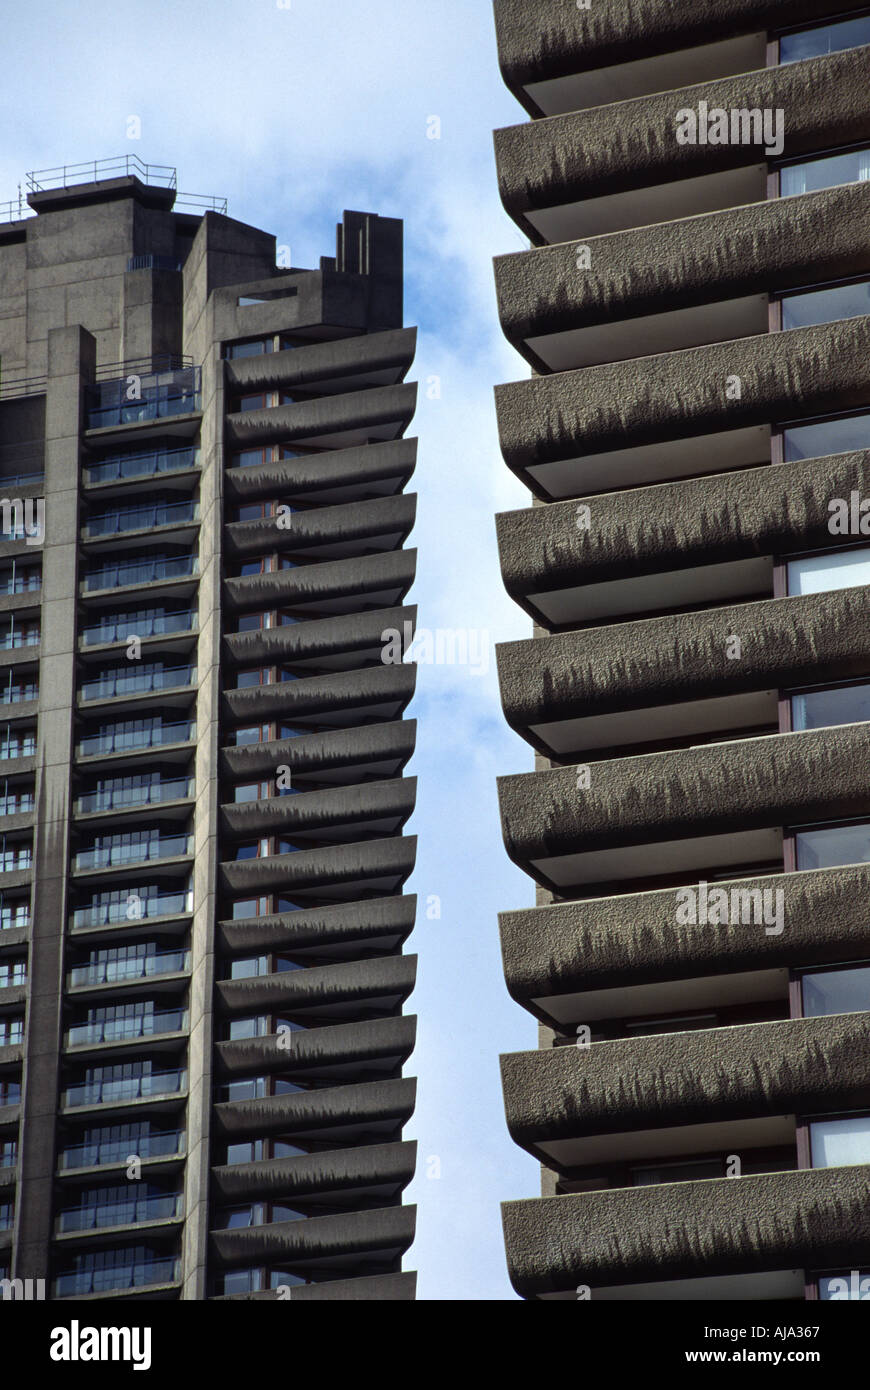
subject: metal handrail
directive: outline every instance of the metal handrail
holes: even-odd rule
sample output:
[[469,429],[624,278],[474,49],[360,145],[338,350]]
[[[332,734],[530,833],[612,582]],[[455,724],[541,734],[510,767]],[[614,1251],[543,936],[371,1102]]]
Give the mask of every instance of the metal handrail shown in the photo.
[[175,166],[147,165],[136,155],[127,155],[27,172],[25,176],[28,190],[33,193],[68,187],[82,183],[97,182],[103,178],[139,176],[149,185],[177,189],[177,172]]

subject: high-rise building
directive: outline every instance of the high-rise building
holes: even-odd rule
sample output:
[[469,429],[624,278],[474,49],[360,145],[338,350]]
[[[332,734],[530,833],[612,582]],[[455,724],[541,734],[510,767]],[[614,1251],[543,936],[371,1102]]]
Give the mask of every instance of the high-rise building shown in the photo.
[[501,198],[533,248],[497,260],[498,303],[505,334],[534,372],[496,392],[503,458],[534,495],[534,506],[497,519],[505,586],[535,623],[535,637],[501,647],[498,664],[506,719],[538,754],[535,772],[501,780],[501,817],[508,853],[538,884],[537,906],[502,917],[504,967],[510,994],[540,1021],[540,1050],[502,1058],[506,1113],[512,1137],[543,1163],[542,1197],[505,1205],[506,1248],[513,1285],[526,1299],[787,1300],[870,1297],[870,206],[870,8],[834,0],[641,0],[495,0],[502,74],[531,119],[495,135]]
[[383,659],[384,633],[412,631],[415,553],[403,547],[415,520],[415,498],[403,493],[415,467],[416,441],[402,438],[415,412],[415,386],[404,383],[415,353],[415,330],[403,327],[402,222],[345,212],[335,253],[314,270],[296,269],[273,235],[227,217],[225,205],[178,194],[174,171],[126,158],[28,176],[27,195],[0,210],[0,769],[0,1278],[44,1280],[48,1298],[205,1299],[216,1297],[403,1300],[415,1295],[401,1258],[414,1237],[414,1209],[401,1203],[414,1169],[414,1146],[400,1137],[414,1106],[414,1082],[401,1075],[414,1044],[415,1019],[403,1015],[416,964],[403,950],[416,905],[404,892],[416,846],[402,831],[414,807],[414,722],[402,718],[414,691],[415,666]]

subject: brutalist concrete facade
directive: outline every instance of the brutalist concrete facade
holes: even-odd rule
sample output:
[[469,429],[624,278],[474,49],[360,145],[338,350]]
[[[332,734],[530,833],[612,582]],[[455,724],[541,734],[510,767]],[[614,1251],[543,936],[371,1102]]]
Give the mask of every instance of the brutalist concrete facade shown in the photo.
[[[537,883],[537,907],[501,915],[507,989],[540,1023],[540,1050],[501,1058],[507,1121],[512,1137],[542,1162],[542,1198],[504,1206],[505,1239],[512,1283],[529,1300],[782,1300],[833,1297],[870,1263],[866,1209],[870,1192],[870,925],[866,906],[870,867],[870,710],[868,457],[870,416],[867,214],[870,185],[870,8],[834,0],[630,0],[554,7],[539,0],[494,0],[502,76],[532,119],[495,134],[498,182],[505,207],[534,246],[495,262],[501,326],[533,374],[495,391],[503,459],[534,494],[530,508],[496,518],[503,580],[535,625],[535,637],[498,648],[504,715],[536,752],[536,771],[500,780],[501,819],[507,852]],[[782,113],[778,147],[752,139],[678,140],[682,111]]]
[[415,981],[415,957],[404,954],[416,907],[402,889],[414,866],[415,840],[403,832],[414,807],[412,700],[415,666],[384,661],[387,633],[413,631],[415,552],[404,545],[414,525],[416,440],[403,438],[414,413],[415,330],[403,326],[402,223],[372,214],[345,212],[335,254],[313,271],[292,268],[274,236],[176,194],[174,173],[128,159],[30,177],[28,202],[0,221],[0,483],[5,493],[0,547],[0,807],[0,1278],[44,1280],[51,1299],[413,1299],[416,1277],[401,1266],[414,1235],[414,1208],[401,1204],[416,1158],[401,1129],[414,1110],[414,1082],[401,1074],[414,1046],[415,1020],[402,1012]]

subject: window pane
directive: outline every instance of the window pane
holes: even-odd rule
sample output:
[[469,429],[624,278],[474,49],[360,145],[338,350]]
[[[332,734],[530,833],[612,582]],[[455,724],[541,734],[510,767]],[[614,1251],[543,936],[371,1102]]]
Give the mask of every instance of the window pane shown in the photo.
[[838,826],[799,832],[796,836],[797,870],[807,870],[870,862],[870,825]]
[[851,151],[784,167],[780,170],[780,191],[782,197],[794,196],[804,193],[870,179],[870,149]]
[[784,456],[786,462],[860,450],[870,447],[870,414],[861,414],[838,419],[789,428],[784,431]]
[[819,27],[784,36],[780,40],[780,63],[784,64],[830,54],[870,43],[870,17],[862,17]]
[[819,1298],[823,1300],[838,1300],[865,1301],[870,1300],[870,1271],[850,1271],[849,1274],[821,1278],[818,1282]]
[[791,701],[793,730],[800,731],[870,721],[870,685],[856,685],[815,692],[793,697]]
[[870,967],[848,969],[807,974],[802,977],[803,1011],[805,1016],[818,1016],[867,1011],[870,1007]]
[[870,1116],[860,1116],[854,1118],[815,1122],[810,1125],[812,1167],[823,1167],[870,1163]]
[[782,297],[782,330],[788,330],[845,319],[870,313],[870,282],[862,281]]
[[790,595],[816,593],[870,584],[870,547],[792,561],[788,565],[788,591]]

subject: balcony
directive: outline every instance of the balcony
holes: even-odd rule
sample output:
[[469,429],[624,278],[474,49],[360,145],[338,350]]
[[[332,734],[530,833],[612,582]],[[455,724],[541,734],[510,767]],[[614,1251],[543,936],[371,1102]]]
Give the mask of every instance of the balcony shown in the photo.
[[687,1284],[679,1296],[692,1298],[729,1297],[727,1292],[712,1293],[704,1286],[710,1277],[768,1275],[771,1286],[754,1297],[803,1296],[803,1280],[798,1276],[797,1289],[784,1294],[774,1275],[814,1268],[864,1268],[870,1260],[870,1166],[857,1166],[659,1185],[505,1203],[503,1213],[510,1277],[516,1291],[527,1300],[563,1295],[575,1300],[578,1285],[591,1286],[593,1298],[660,1298],[664,1280],[701,1280],[696,1292]]
[[[507,464],[541,499],[554,500],[639,485],[770,462],[770,421],[804,419],[856,409],[870,402],[865,366],[870,347],[870,318],[857,318],[771,334],[516,382],[496,388],[501,446]],[[735,377],[742,383],[740,399],[726,396],[727,383]]]
[[155,834],[146,839],[145,832],[133,832],[133,837],[139,838],[139,843],[111,842],[105,845],[100,844],[76,854],[73,861],[75,872],[81,872],[124,867],[193,855],[194,836],[190,834],[167,836]]
[[158,805],[191,799],[194,794],[195,783],[193,778],[160,779],[156,780],[150,779],[147,774],[142,774],[142,785],[128,785],[133,779],[118,779],[118,785],[107,784],[78,798],[74,804],[74,814],[79,815],[100,814],[115,810],[123,810]]
[[[97,900],[88,905],[75,909],[72,915],[72,926],[74,930],[126,924],[158,918],[186,915],[192,912],[193,896],[191,889],[170,893],[164,892],[148,893],[131,889],[111,896],[107,901]],[[130,898],[137,899],[134,912]]]
[[180,1277],[181,1259],[173,1256],[166,1258],[136,1258],[112,1267],[88,1268],[59,1274],[53,1283],[53,1298],[78,1298],[115,1292],[125,1292],[176,1283]]
[[77,750],[80,757],[103,757],[113,754],[139,751],[193,742],[197,736],[196,723],[189,720],[165,724],[158,720],[148,727],[149,720],[132,722],[146,724],[144,728],[131,728],[124,724],[104,727],[96,733],[83,736]]
[[81,642],[83,647],[106,645],[124,641],[134,635],[144,640],[155,637],[194,633],[197,623],[197,611],[190,609],[173,611],[147,610],[143,612],[103,616],[101,620],[82,629]]
[[[583,753],[617,749],[621,756],[633,746],[715,734],[724,737],[778,725],[778,688],[836,682],[865,674],[870,663],[870,590],[859,585],[849,589],[782,598],[589,629],[506,644],[497,649],[502,701],[508,724],[546,755],[579,762]],[[742,661],[727,660],[722,633],[753,633]]]
[[[501,323],[507,338],[538,371],[561,371],[766,333],[768,326],[768,294],[864,273],[870,268],[870,255],[861,234],[870,210],[870,182],[847,184],[793,198],[774,199],[715,213],[587,239],[589,268],[578,272],[577,241],[497,258],[496,281]],[[722,244],[731,246],[733,255],[722,257]]]
[[83,529],[83,538],[90,539],[112,536],[128,532],[199,523],[199,503],[192,501],[162,501],[153,503],[115,509],[111,511],[89,516]]
[[312,1265],[319,1270],[340,1269],[350,1261],[378,1260],[391,1263],[398,1261],[414,1240],[416,1208],[412,1206],[395,1206],[381,1209],[318,1217],[307,1220],[277,1222],[259,1227],[227,1231],[212,1231],[209,1240],[217,1268],[231,1269],[265,1260],[283,1259],[294,1267]]
[[222,1079],[247,1081],[251,1076],[291,1075],[336,1087],[392,1078],[413,1053],[416,1035],[416,1018],[408,1014],[348,1023],[331,1023],[294,1033],[292,1056],[278,1045],[279,1034],[216,1043],[216,1058]]
[[65,1110],[105,1105],[118,1105],[133,1101],[150,1100],[178,1096],[187,1089],[187,1069],[175,1069],[138,1076],[115,1079],[89,1081],[69,1086],[63,1093],[61,1101]]
[[79,697],[82,702],[102,700],[181,689],[195,685],[197,681],[197,668],[192,666],[165,667],[156,663],[137,670],[120,668],[106,672],[94,680],[86,681],[79,686]]
[[67,976],[67,985],[69,989],[116,984],[122,984],[189,972],[191,958],[189,950],[163,950],[127,959],[104,959],[85,965],[74,967]]
[[587,786],[578,785],[577,767],[500,778],[499,789],[504,837],[510,856],[539,882],[564,895],[590,883],[607,883],[775,861],[782,855],[782,827],[866,815],[868,788],[867,755],[870,725],[858,724],[807,732],[784,734],[591,764]]
[[118,482],[139,481],[169,473],[185,472],[197,469],[200,464],[200,451],[198,447],[192,446],[179,449],[158,448],[119,455],[85,464],[84,475],[85,486],[90,487]]
[[239,980],[220,980],[216,986],[216,997],[221,1010],[230,1016],[245,1017],[259,1010],[275,1013],[285,1008],[294,1018],[309,1015],[338,1022],[346,1019],[352,1022],[355,1014],[394,1013],[399,1011],[415,987],[417,957],[397,955],[375,960],[308,968]]
[[117,380],[101,382],[86,388],[85,414],[87,430],[105,430],[113,427],[137,425],[201,412],[201,369],[197,367],[184,367],[173,370],[137,373],[133,372]]
[[84,593],[183,579],[199,575],[199,556],[189,555],[179,555],[124,561],[90,570],[86,575],[82,587]]
[[149,1135],[125,1140],[108,1140],[71,1146],[61,1150],[59,1157],[59,1169],[63,1173],[81,1169],[127,1165],[132,1148],[142,1161],[180,1157],[185,1153],[186,1136],[184,1130],[157,1131]]
[[535,244],[557,243],[764,201],[766,193],[767,159],[763,144],[679,144],[676,135],[676,113],[705,101],[710,109],[784,111],[784,159],[858,143],[870,137],[870,100],[864,94],[867,50],[859,48],[784,66],[766,68],[579,111],[496,131],[495,142],[500,191],[506,210]]
[[183,1193],[131,1198],[124,1201],[103,1205],[94,1204],[62,1209],[57,1218],[57,1231],[60,1235],[89,1232],[124,1226],[151,1224],[177,1220],[182,1216],[184,1204]]
[[728,889],[762,894],[783,893],[782,909],[787,931],[769,935],[757,921],[731,922],[726,931],[677,924],[675,889],[632,894],[629,914],[624,896],[598,898],[502,913],[500,921],[505,978],[511,996],[543,1022],[559,1031],[578,1022],[711,1008],[725,1001],[739,1003],[787,991],[788,971],[798,959],[807,967],[864,959],[870,954],[870,920],[865,905],[870,887],[870,867],[864,865],[731,880]]
[[254,501],[279,495],[289,502],[316,499],[320,505],[366,500],[374,496],[391,496],[401,491],[413,475],[416,462],[417,442],[414,438],[391,441],[333,450],[320,454],[275,457],[252,466],[230,466],[225,473],[227,497],[237,501]]
[[275,443],[294,444],[325,449],[344,448],[398,438],[410,424],[416,409],[416,385],[380,387],[307,401],[228,415],[226,421],[228,441],[240,448],[251,448]]
[[316,956],[351,953],[358,957],[361,950],[394,950],[399,948],[412,931],[416,912],[416,897],[409,895],[334,906],[312,908],[291,913],[222,921],[218,923],[218,938],[222,948],[231,954],[247,955],[260,950],[283,947],[294,952],[311,952]]
[[108,1020],[99,1020],[72,1026],[67,1032],[65,1045],[69,1048],[110,1044],[146,1038],[154,1038],[184,1032],[188,1026],[189,1016],[186,1009],[174,1009]]
[[501,1057],[507,1121],[513,1140],[546,1164],[564,1173],[576,1168],[717,1151],[750,1153],[753,1149],[795,1144],[795,1116],[865,1109],[870,1101],[870,1081],[864,1063],[870,1038],[870,1013],[856,1013],[685,1031],[595,1043],[589,1049],[567,1046]]

